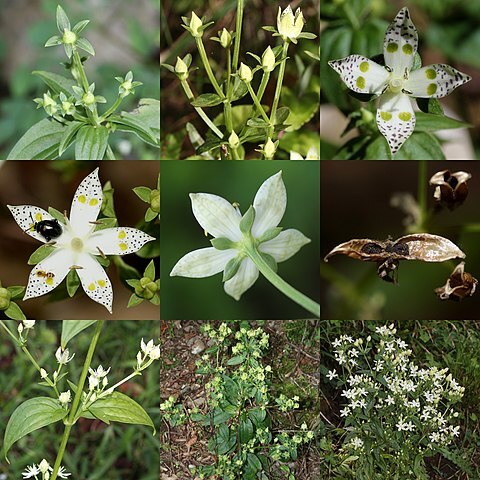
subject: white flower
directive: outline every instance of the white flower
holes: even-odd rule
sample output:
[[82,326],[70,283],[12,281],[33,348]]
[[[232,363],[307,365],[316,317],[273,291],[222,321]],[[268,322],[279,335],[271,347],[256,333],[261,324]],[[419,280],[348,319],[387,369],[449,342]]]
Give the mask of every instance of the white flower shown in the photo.
[[340,415],[341,417],[345,417],[349,415],[350,413],[350,408],[346,407],[344,409],[340,410]]
[[[225,245],[218,245],[220,249],[212,247],[196,250],[188,253],[177,262],[170,274],[193,278],[201,278],[213,275],[230,268],[234,262],[237,268],[235,274],[223,283],[225,292],[238,301],[242,294],[254,284],[258,277],[259,271],[253,262],[242,250],[245,239],[240,229],[241,214],[226,200],[213,194],[198,193],[190,195],[194,215],[204,230],[217,239],[229,245],[224,249]],[[279,223],[286,209],[286,189],[281,177],[281,171],[264,182],[256,194],[253,204],[255,215],[251,233],[259,251],[272,257],[277,263],[289,259],[304,245],[311,241],[295,228],[283,231],[273,238],[267,240]]]
[[332,380],[337,377],[338,377],[338,375],[336,371],[334,370],[330,371],[330,369],[327,375],[327,378],[330,380]]
[[71,400],[71,393],[69,389],[68,391],[60,393],[59,397],[59,401],[60,403],[65,405],[69,403]]
[[141,342],[141,348],[142,352],[146,355],[149,355],[151,351],[152,351],[154,347],[154,342],[152,338],[146,345],[142,337]]
[[70,357],[68,348],[63,351],[62,347],[58,347],[57,352],[56,350],[55,356],[59,364],[65,364],[71,361],[75,355],[75,353],[73,353]]
[[22,475],[24,479],[32,478],[40,473],[40,470],[38,466],[34,464],[31,466],[27,466],[24,472],[22,472]]
[[442,64],[435,64],[412,70],[418,43],[417,31],[410,18],[407,7],[401,9],[386,31],[383,50],[385,66],[380,65],[369,59],[360,55],[351,55],[343,59],[328,62],[331,67],[338,72],[348,88],[358,93],[379,95],[379,102],[376,119],[379,130],[388,143],[393,156],[413,132],[416,120],[410,97],[427,98],[442,98],[459,86],[471,80],[470,76],[462,73],[450,66]]
[[71,473],[67,473],[64,467],[62,466],[60,466],[58,473],[58,477],[66,479],[64,478],[67,478],[71,475]]
[[279,8],[277,18],[277,29],[279,34],[285,41],[290,40],[296,43],[296,40],[303,28],[305,21],[302,13],[299,7],[294,14],[289,4],[288,7],[282,12],[280,6]]
[[[313,147],[310,147],[305,158],[305,160],[319,160],[319,154],[317,148]],[[300,153],[294,151],[290,151],[290,160],[304,160],[304,159]]]
[[34,320],[23,320],[22,322],[25,329],[30,329],[34,327],[36,321]]
[[44,474],[48,473],[48,472],[53,470],[52,467],[50,467],[49,463],[44,459],[42,459],[42,460],[38,466],[41,473]]
[[357,449],[360,448],[362,448],[364,444],[363,440],[358,437],[356,437],[351,440],[351,442],[353,447]]
[[[89,383],[89,389],[92,390],[99,386],[100,382],[100,380],[104,379],[104,381],[107,374],[108,374],[111,368],[110,366],[107,370],[104,370],[101,364],[96,370],[89,368],[89,371],[90,375],[88,379]],[[106,383],[104,383],[104,386],[106,386]],[[108,379],[107,382],[108,384]]]
[[[8,206],[17,223],[27,234],[44,243],[48,243],[53,246],[53,252],[35,266],[30,274],[24,300],[46,294],[58,286],[72,269],[76,270],[85,293],[93,300],[105,306],[112,313],[113,291],[110,281],[105,271],[95,256],[130,254],[137,251],[146,243],[155,239],[136,228],[107,228],[95,231],[97,218],[103,201],[103,194],[97,168],[80,183],[74,196],[70,211],[70,219],[65,218],[65,224],[60,223],[46,211],[39,207],[29,205],[15,206]],[[48,222],[47,226],[41,222]]]

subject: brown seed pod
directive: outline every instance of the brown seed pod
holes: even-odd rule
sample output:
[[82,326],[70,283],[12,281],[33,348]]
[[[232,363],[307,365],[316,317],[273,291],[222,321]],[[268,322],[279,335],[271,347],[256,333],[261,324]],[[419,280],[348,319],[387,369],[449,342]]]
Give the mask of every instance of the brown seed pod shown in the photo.
[[431,177],[429,181],[430,185],[435,186],[434,196],[435,200],[439,206],[445,205],[451,210],[462,204],[465,200],[468,194],[468,189],[467,182],[472,176],[470,173],[462,171],[452,173],[448,170],[444,170],[438,172]]
[[469,273],[464,271],[465,262],[462,262],[457,265],[447,280],[446,284],[442,287],[435,289],[435,293],[443,300],[450,299],[450,300],[459,301],[468,296],[472,296],[475,292],[478,280]]

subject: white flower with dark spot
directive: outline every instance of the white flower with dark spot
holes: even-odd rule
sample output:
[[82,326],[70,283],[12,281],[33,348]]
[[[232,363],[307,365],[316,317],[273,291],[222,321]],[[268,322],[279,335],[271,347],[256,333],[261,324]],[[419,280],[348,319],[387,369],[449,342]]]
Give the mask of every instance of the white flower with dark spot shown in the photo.
[[380,65],[369,59],[360,55],[351,55],[343,59],[330,61],[329,65],[338,72],[347,87],[358,93],[379,95],[379,102],[376,119],[379,130],[388,142],[392,155],[397,152],[414,131],[415,117],[410,97],[425,98],[443,98],[459,86],[469,81],[471,77],[448,65],[436,64],[413,70],[414,60],[418,45],[418,36],[417,31],[410,18],[407,7],[401,9],[386,31],[383,52],[385,66]]
[[60,284],[71,270],[75,269],[85,292],[91,299],[105,306],[112,313],[113,291],[109,278],[98,260],[98,256],[130,254],[139,250],[146,243],[155,238],[135,228],[119,227],[96,230],[98,217],[103,199],[103,193],[98,174],[98,167],[80,183],[73,198],[69,219],[64,216],[64,224],[60,222],[42,208],[29,205],[8,206],[17,223],[24,232],[36,239],[52,246],[52,252],[32,269],[26,290],[24,300],[49,293]]

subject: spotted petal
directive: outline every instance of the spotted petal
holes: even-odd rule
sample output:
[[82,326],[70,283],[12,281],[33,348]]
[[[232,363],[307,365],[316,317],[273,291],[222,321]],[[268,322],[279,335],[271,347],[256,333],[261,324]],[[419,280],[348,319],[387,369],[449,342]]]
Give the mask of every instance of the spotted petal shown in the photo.
[[386,93],[380,97],[376,118],[378,127],[383,136],[387,139],[392,155],[396,153],[413,132],[415,125],[415,117],[410,98],[406,95],[402,93],[394,94],[390,93]]
[[224,283],[224,291],[238,301],[243,293],[253,285],[259,276],[259,271],[253,262],[248,257],[242,261],[236,274],[231,279]]
[[252,229],[252,233],[254,237],[259,237],[268,229],[276,227],[281,220],[285,212],[287,199],[286,194],[286,189],[280,171],[266,180],[260,187],[255,197],[253,205],[256,213],[255,220]]
[[389,72],[383,67],[369,59],[360,55],[351,55],[343,59],[331,61],[327,62],[340,76],[349,89],[359,93],[370,94],[380,94],[383,90],[389,76]]
[[83,288],[85,292],[92,300],[105,306],[110,313],[112,313],[113,295],[113,291],[111,283],[103,267],[99,264],[97,260],[87,253],[83,253],[78,256],[77,261],[78,266],[83,267],[76,270]]
[[99,214],[103,198],[103,193],[98,174],[98,167],[83,180],[78,187],[72,201],[70,216],[70,223],[77,236],[82,237],[86,235],[94,226],[91,222],[95,222]]
[[406,68],[409,72],[413,66],[414,56],[417,51],[418,43],[418,36],[416,28],[410,18],[409,9],[405,7],[401,9],[393,21],[389,26],[386,32],[384,40],[384,54],[385,64],[393,70],[397,75],[402,75]]
[[44,243],[48,242],[42,235],[34,230],[34,223],[46,220],[54,220],[54,218],[45,210],[39,207],[27,205],[13,206],[7,205],[17,223],[23,231],[32,237]]
[[63,280],[69,272],[69,268],[72,264],[72,253],[64,249],[55,249],[50,255],[36,265],[35,265],[30,274],[25,294],[23,300],[40,296],[48,293],[58,286]]
[[147,242],[155,240],[155,238],[138,229],[127,227],[120,227],[116,228],[110,228],[98,231],[91,235],[86,242],[85,247],[92,254],[97,255],[102,253],[106,255],[123,255],[132,253],[138,251]]
[[232,249],[221,251],[209,246],[208,248],[198,249],[188,253],[179,260],[171,271],[170,276],[180,276],[192,278],[202,278],[211,276],[223,271],[229,260],[235,257],[239,251]]
[[410,92],[413,97],[430,98],[442,98],[449,94],[459,86],[471,80],[470,76],[463,73],[448,65],[440,64],[433,64],[411,72],[408,80],[404,84],[404,88]]

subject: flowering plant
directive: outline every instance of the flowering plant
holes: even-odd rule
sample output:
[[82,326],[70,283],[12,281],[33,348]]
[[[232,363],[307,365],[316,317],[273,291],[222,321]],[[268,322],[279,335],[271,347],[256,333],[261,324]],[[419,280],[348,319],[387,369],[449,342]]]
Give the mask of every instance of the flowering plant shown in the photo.
[[131,70],[124,77],[115,77],[119,84],[117,99],[104,113],[99,114],[97,105],[108,102],[102,95],[95,95],[95,83],[89,83],[83,64],[90,57],[80,57],[80,49],[90,56],[95,56],[94,48],[88,40],[80,35],[88,25],[89,20],[80,21],[72,27],[69,19],[62,7],[57,5],[56,17],[59,34],[51,37],[45,42],[45,47],[63,45],[68,61],[66,68],[72,76],[72,80],[56,73],[41,71],[34,72],[49,88],[42,98],[36,98],[37,108],[43,107],[49,118],[42,120],[30,128],[12,149],[7,159],[18,160],[41,159],[57,159],[75,142],[75,159],[80,160],[89,160],[116,159],[109,141],[110,137],[116,130],[135,134],[144,142],[155,147],[159,145],[159,101],[154,99],[140,99],[139,108],[131,112],[115,113],[125,97],[135,94],[135,89],[143,84],[134,80]]

